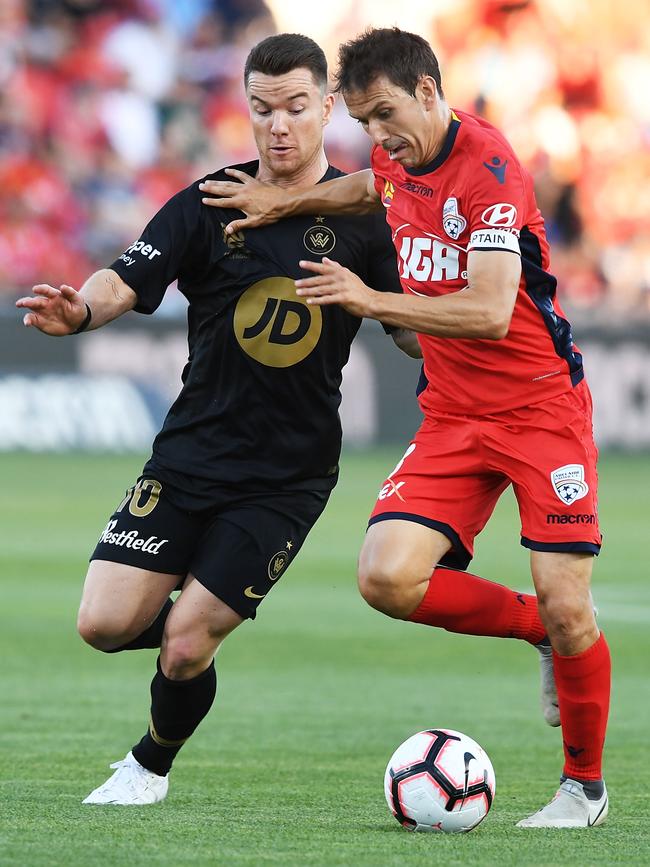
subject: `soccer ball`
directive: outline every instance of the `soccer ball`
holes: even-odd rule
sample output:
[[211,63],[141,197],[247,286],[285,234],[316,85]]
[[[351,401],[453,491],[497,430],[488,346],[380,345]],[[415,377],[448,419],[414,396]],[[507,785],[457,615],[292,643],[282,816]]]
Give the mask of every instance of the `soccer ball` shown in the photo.
[[467,832],[476,827],[486,816],[492,804],[496,787],[495,775],[490,759],[480,745],[463,733],[446,729],[432,729],[414,734],[398,747],[387,764],[384,780],[384,791],[389,808],[397,820],[406,830],[452,833]]

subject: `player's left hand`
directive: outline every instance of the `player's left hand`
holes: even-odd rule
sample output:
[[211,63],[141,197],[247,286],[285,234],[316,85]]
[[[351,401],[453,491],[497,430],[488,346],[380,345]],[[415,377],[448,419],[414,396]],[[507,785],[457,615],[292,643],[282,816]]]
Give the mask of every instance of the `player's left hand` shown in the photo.
[[372,303],[375,292],[366,285],[353,272],[325,256],[320,263],[301,259],[299,263],[302,269],[313,272],[316,276],[300,279],[295,282],[298,295],[306,299],[306,303],[318,305],[339,304],[354,316],[372,316]]

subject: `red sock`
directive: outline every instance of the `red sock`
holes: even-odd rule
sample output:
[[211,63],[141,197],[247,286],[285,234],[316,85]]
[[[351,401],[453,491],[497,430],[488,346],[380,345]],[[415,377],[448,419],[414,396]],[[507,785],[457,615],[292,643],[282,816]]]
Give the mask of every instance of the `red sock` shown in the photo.
[[534,595],[518,593],[504,586],[465,572],[438,566],[433,573],[423,599],[417,609],[409,616],[408,620],[442,628],[454,633],[522,639],[535,645],[545,637],[546,631],[539,617],[537,600]]
[[563,774],[573,779],[589,781],[602,779],[602,755],[609,709],[611,672],[611,661],[609,649],[602,632],[599,639],[584,652],[571,656],[562,656],[553,651],[554,669],[562,727],[565,762]]

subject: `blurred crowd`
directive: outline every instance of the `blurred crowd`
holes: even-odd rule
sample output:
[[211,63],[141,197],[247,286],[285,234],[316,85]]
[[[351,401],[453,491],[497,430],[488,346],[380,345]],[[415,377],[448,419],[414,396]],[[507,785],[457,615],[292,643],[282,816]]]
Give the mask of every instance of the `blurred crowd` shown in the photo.
[[[177,190],[215,168],[255,156],[242,83],[243,62],[251,46],[277,29],[272,12],[274,4],[263,0],[1,0],[0,5],[0,296],[13,297],[36,282],[80,284],[93,269],[108,264],[136,237],[151,215]],[[421,31],[430,40],[441,61],[444,88],[452,106],[478,112],[502,128],[534,176],[553,251],[552,263],[565,307],[596,317],[650,314],[650,17],[644,0],[468,0],[439,3],[440,10]],[[368,142],[339,105],[327,133],[329,159],[348,171],[368,165]],[[336,33],[344,39],[356,35],[342,21]],[[325,45],[332,62],[334,46]]]

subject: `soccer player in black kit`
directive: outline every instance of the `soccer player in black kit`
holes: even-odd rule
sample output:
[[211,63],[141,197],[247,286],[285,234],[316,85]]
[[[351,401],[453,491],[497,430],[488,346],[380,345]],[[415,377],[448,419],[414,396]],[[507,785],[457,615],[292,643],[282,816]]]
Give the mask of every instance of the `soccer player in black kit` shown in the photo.
[[[151,688],[151,720],[148,730],[122,761],[114,763],[115,773],[85,799],[84,803],[133,805],[157,802],[167,796],[168,774],[176,754],[208,712],[217,693],[213,657],[222,640],[255,611],[295,557],[336,483],[341,440],[339,416],[341,372],[361,321],[340,307],[309,306],[296,296],[294,281],[304,275],[297,262],[326,255],[352,270],[377,290],[400,292],[393,249],[383,216],[349,217],[302,216],[230,237],[223,230],[238,212],[205,207],[198,181],[172,198],[152,219],[142,234],[109,268],[94,273],[79,290],[40,284],[16,305],[27,309],[23,322],[48,334],[65,335],[100,327],[129,310],[153,314],[173,280],[188,300],[189,358],[182,375],[183,387],[154,442],[152,456],[107,523],[91,558],[79,610],[78,629],[85,642],[106,653],[146,647],[161,647]],[[323,51],[306,36],[283,34],[265,39],[250,52],[243,76],[260,160],[237,167],[251,175],[284,186],[307,186],[342,174],[327,163],[322,138],[335,99],[327,90],[327,67]],[[391,336],[408,354],[418,354],[411,332],[396,331]],[[173,604],[169,594],[180,587],[181,593]],[[208,179],[228,179],[222,170]]]

